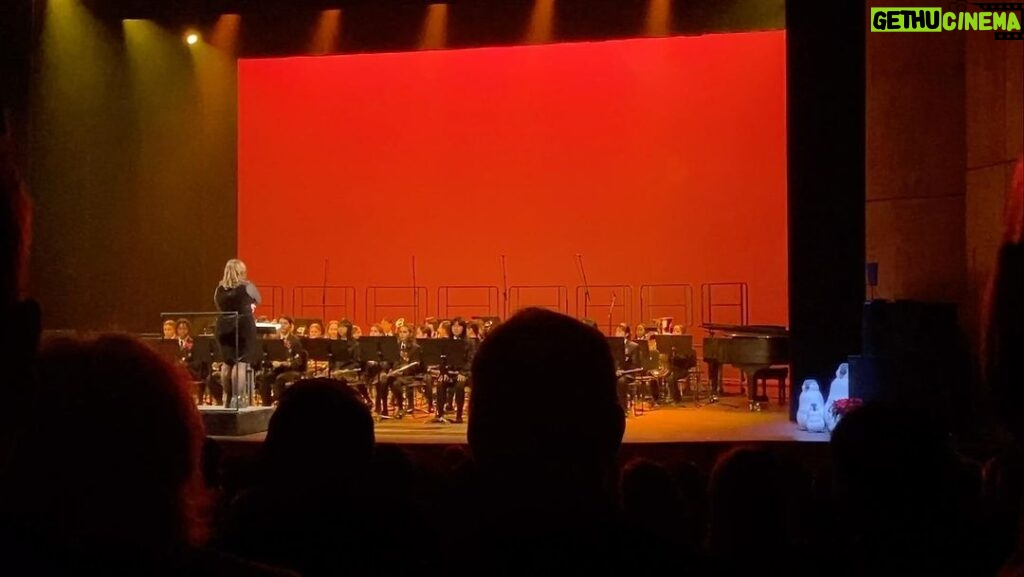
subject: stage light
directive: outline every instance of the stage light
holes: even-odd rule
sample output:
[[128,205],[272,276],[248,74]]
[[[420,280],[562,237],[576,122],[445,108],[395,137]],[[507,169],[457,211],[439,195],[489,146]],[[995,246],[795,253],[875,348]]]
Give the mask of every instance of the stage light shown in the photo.
[[671,24],[672,0],[649,0],[645,26],[645,35],[652,36],[666,36],[670,34]]
[[428,6],[422,30],[420,47],[424,49],[434,49],[443,48],[446,43],[447,16],[448,8],[447,4],[441,3],[433,3]]
[[188,45],[196,45],[199,41],[200,37],[198,33],[194,32],[190,32],[185,36],[185,40]]
[[554,10],[555,0],[534,0],[534,5],[527,28],[525,40],[527,44],[536,44],[548,42],[552,40],[554,29]]

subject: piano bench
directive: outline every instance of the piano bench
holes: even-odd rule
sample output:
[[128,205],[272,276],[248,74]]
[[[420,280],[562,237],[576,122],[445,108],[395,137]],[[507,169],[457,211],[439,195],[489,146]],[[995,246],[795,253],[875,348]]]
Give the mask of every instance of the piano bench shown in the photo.
[[787,394],[788,367],[770,367],[759,371],[754,376],[755,394],[757,385],[763,385],[764,389],[764,394],[767,398],[768,390],[768,380],[775,380],[777,384],[777,397],[780,404],[786,402]]

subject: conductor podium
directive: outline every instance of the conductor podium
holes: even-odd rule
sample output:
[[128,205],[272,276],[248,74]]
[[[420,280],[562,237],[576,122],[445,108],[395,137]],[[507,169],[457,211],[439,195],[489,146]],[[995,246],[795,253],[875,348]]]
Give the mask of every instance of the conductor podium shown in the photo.
[[206,434],[212,436],[243,436],[267,431],[270,418],[273,413],[273,409],[269,407],[252,406],[240,409],[212,406],[199,406],[199,410],[202,418]]

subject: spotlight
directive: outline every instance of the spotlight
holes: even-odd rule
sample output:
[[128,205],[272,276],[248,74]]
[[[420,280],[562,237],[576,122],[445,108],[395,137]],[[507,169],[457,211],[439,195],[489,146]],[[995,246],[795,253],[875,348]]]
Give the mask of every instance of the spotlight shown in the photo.
[[197,44],[200,38],[198,33],[194,32],[190,32],[186,35],[185,40],[188,45],[193,45]]

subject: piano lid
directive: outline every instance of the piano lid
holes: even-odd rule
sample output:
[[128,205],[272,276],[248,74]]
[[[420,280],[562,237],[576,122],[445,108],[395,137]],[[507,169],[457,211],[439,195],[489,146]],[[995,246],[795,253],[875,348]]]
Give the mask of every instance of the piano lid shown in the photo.
[[727,336],[731,337],[738,336],[767,337],[789,337],[789,332],[786,327],[773,325],[741,325],[719,324],[703,324],[702,327],[714,336],[720,336],[714,333],[726,333],[721,336]]

